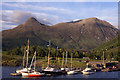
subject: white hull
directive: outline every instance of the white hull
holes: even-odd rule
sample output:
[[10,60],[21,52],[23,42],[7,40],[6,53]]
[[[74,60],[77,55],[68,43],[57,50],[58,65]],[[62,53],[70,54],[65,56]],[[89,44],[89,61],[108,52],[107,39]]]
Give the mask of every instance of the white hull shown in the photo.
[[95,72],[86,72],[82,71],[83,74],[86,75],[93,74]]
[[16,70],[16,73],[25,73],[30,71],[32,69],[30,68],[24,68],[22,69]]
[[95,72],[90,68],[87,68],[81,72],[86,75],[93,74]]
[[22,73],[22,76],[28,76],[28,73]]
[[78,72],[72,71],[68,71],[67,74],[70,75],[76,74]]

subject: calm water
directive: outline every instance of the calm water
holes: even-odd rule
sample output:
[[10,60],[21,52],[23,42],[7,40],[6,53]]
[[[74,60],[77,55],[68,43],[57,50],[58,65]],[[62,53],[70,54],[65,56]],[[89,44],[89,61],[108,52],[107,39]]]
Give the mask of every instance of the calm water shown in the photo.
[[[52,76],[52,78],[119,78],[120,80],[120,71],[118,72],[119,71],[115,72],[97,72],[94,74],[89,75],[85,75],[78,73],[80,74],[70,75],[62,75],[56,76]],[[15,73],[15,72],[18,67],[2,67],[2,78],[23,78],[20,76],[11,76],[10,73]]]

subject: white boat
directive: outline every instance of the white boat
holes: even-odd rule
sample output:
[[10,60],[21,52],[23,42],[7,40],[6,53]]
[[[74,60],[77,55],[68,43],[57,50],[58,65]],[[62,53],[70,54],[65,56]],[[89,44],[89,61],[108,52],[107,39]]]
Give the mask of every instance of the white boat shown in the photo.
[[31,72],[22,73],[22,76],[35,77],[40,77],[45,75],[45,73],[43,73],[37,72],[35,68],[36,68],[36,50],[35,52],[31,62],[30,69],[31,67],[34,59],[34,70],[30,71]]
[[67,74],[70,75],[76,74],[78,72],[71,70],[73,71],[68,71]]
[[32,69],[30,68],[25,68],[21,69],[17,69],[16,72],[17,73],[25,73],[30,71]]
[[92,74],[95,73],[91,68],[87,68],[83,70],[82,73],[86,75]]
[[88,62],[86,65],[88,66],[82,71],[81,72],[86,75],[92,74],[95,73],[94,70],[93,70],[90,68],[89,67]]
[[[32,69],[28,67],[28,60],[29,48],[29,39],[28,42],[28,47],[26,51],[26,46],[24,50],[23,63],[23,68],[22,69],[18,69],[17,68],[16,73],[23,73],[28,72]],[[26,67],[25,64],[25,56],[26,58]]]
[[42,72],[43,72],[47,74],[62,74],[62,71],[59,69],[54,68],[54,67],[49,66],[45,68]]
[[66,72],[68,73],[66,74],[71,75],[75,74],[78,73],[73,70],[72,69],[72,52],[71,54],[71,70]]
[[28,76],[28,72],[22,72],[22,76]]
[[[47,67],[41,71],[44,72],[46,74],[62,74],[62,71],[59,69],[53,68],[55,67],[50,66],[50,43],[51,45],[50,41],[49,39],[49,46],[47,47],[49,47],[48,60],[48,67]],[[57,49],[58,49],[58,48],[57,47]]]

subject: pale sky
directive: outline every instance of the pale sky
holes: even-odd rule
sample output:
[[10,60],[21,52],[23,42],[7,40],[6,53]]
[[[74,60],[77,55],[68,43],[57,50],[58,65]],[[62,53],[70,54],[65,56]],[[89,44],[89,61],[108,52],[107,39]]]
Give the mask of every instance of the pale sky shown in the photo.
[[90,0],[92,2],[87,2],[88,0],[82,0],[82,2],[79,1],[81,0],[76,0],[76,2],[72,2],[72,0],[68,2],[66,0],[63,2],[55,2],[52,0],[53,2],[26,2],[26,0],[21,0],[24,2],[13,2],[15,1],[9,2],[5,2],[6,0],[4,2],[0,3],[2,6],[2,10],[1,8],[2,14],[0,16],[2,16],[2,18],[0,22],[2,23],[2,30],[11,29],[15,27],[20,24],[24,23],[28,18],[32,16],[36,18],[39,22],[50,25],[52,25],[63,22],[68,22],[77,19],[84,19],[92,17],[96,17],[100,19],[105,20],[110,23],[116,27],[118,26],[118,0],[108,0],[112,2],[105,2],[104,2],[101,0],[101,2],[93,2],[96,0]]

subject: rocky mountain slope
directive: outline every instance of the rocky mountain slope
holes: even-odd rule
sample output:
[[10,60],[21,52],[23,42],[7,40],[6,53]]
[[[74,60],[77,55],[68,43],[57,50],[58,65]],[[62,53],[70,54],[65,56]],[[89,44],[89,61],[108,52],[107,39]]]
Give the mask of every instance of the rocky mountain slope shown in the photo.
[[64,48],[82,49],[92,49],[100,45],[101,44],[110,40],[116,36],[117,36],[118,32],[118,29],[117,29],[109,23],[105,21],[101,20],[97,18],[91,18],[80,20],[73,21],[69,22],[61,23],[55,25],[49,26],[41,23],[37,21],[34,17],[31,17],[23,24],[18,25],[16,28],[11,29],[2,31],[3,49],[4,50],[12,48],[19,46],[25,45],[28,38],[30,41],[30,45],[38,45],[42,46],[47,47],[48,41],[51,40],[52,44],[59,47]]

